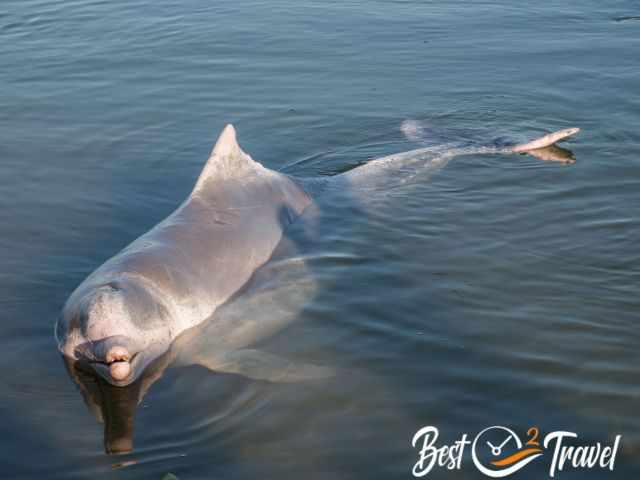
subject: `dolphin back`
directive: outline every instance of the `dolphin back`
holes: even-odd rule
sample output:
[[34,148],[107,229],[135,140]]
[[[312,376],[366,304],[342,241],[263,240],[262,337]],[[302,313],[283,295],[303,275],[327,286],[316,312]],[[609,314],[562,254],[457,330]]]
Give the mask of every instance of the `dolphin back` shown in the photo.
[[191,194],[174,212],[146,233],[139,237],[92,273],[76,290],[67,305],[69,313],[82,305],[82,297],[107,285],[133,283],[150,292],[166,308],[171,340],[185,330],[202,322],[244,285],[258,268],[268,261],[281,239],[284,231],[312,201],[302,188],[287,176],[264,167],[242,151],[237,142],[234,128],[229,124],[221,134]]

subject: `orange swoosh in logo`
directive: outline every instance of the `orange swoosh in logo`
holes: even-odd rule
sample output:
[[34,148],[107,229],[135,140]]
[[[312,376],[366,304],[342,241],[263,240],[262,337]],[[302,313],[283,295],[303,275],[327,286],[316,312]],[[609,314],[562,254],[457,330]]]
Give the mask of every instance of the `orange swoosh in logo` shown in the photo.
[[491,464],[495,466],[500,467],[508,466],[517,462],[522,459],[538,453],[542,453],[542,449],[538,448],[527,448],[511,455],[503,459],[491,462]]

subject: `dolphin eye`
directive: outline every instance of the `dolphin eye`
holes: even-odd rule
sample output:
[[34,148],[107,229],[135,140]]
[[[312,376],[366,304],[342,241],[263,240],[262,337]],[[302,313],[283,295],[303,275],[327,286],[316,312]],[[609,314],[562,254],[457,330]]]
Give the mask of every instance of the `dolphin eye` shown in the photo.
[[108,289],[112,291],[117,291],[121,290],[119,283],[116,281],[111,281],[104,284],[103,287]]

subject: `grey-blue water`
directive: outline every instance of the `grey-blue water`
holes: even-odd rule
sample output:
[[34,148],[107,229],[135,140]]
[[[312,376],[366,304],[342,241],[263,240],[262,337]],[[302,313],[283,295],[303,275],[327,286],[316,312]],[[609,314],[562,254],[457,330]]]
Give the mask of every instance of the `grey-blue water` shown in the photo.
[[[440,428],[440,445],[494,425],[505,425],[523,435],[530,426],[579,433],[577,444],[609,443],[623,435],[614,470],[565,468],[556,478],[632,478],[640,473],[639,367],[640,361],[640,211],[640,11],[636,1],[582,2],[332,1],[4,0],[0,5],[0,393],[0,473],[3,478],[159,478],[171,471],[181,479],[240,478],[409,478],[418,453],[410,444],[414,432],[426,424]],[[324,198],[325,213],[316,237],[305,244],[319,288],[294,323],[262,347],[329,365],[339,373],[330,380],[284,385],[213,374],[199,367],[169,369],[149,390],[136,411],[134,452],[116,457],[104,454],[103,428],[85,406],[56,349],[52,327],[67,296],[93,269],[171,212],[190,191],[222,126],[233,121],[244,149],[266,166],[299,176],[333,175],[385,154],[420,147],[404,138],[398,127],[404,119],[417,119],[426,130],[421,144],[474,145],[524,139],[549,131],[579,125],[583,133],[567,144],[578,161],[569,166],[525,156],[464,156],[393,188],[372,192],[365,205]],[[481,478],[467,449],[459,472],[437,467],[425,478]],[[516,478],[548,478],[550,451],[517,473]]]

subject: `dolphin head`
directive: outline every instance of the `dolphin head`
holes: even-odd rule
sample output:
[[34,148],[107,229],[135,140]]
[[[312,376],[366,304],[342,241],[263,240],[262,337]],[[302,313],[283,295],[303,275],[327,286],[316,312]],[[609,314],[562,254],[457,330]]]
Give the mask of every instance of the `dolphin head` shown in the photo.
[[56,325],[56,337],[59,349],[64,356],[78,362],[79,368],[92,370],[113,386],[126,386],[135,381],[151,362],[163,354],[169,348],[171,340],[171,332],[168,309],[146,285],[129,279],[99,283],[90,282],[81,285],[69,298]]

